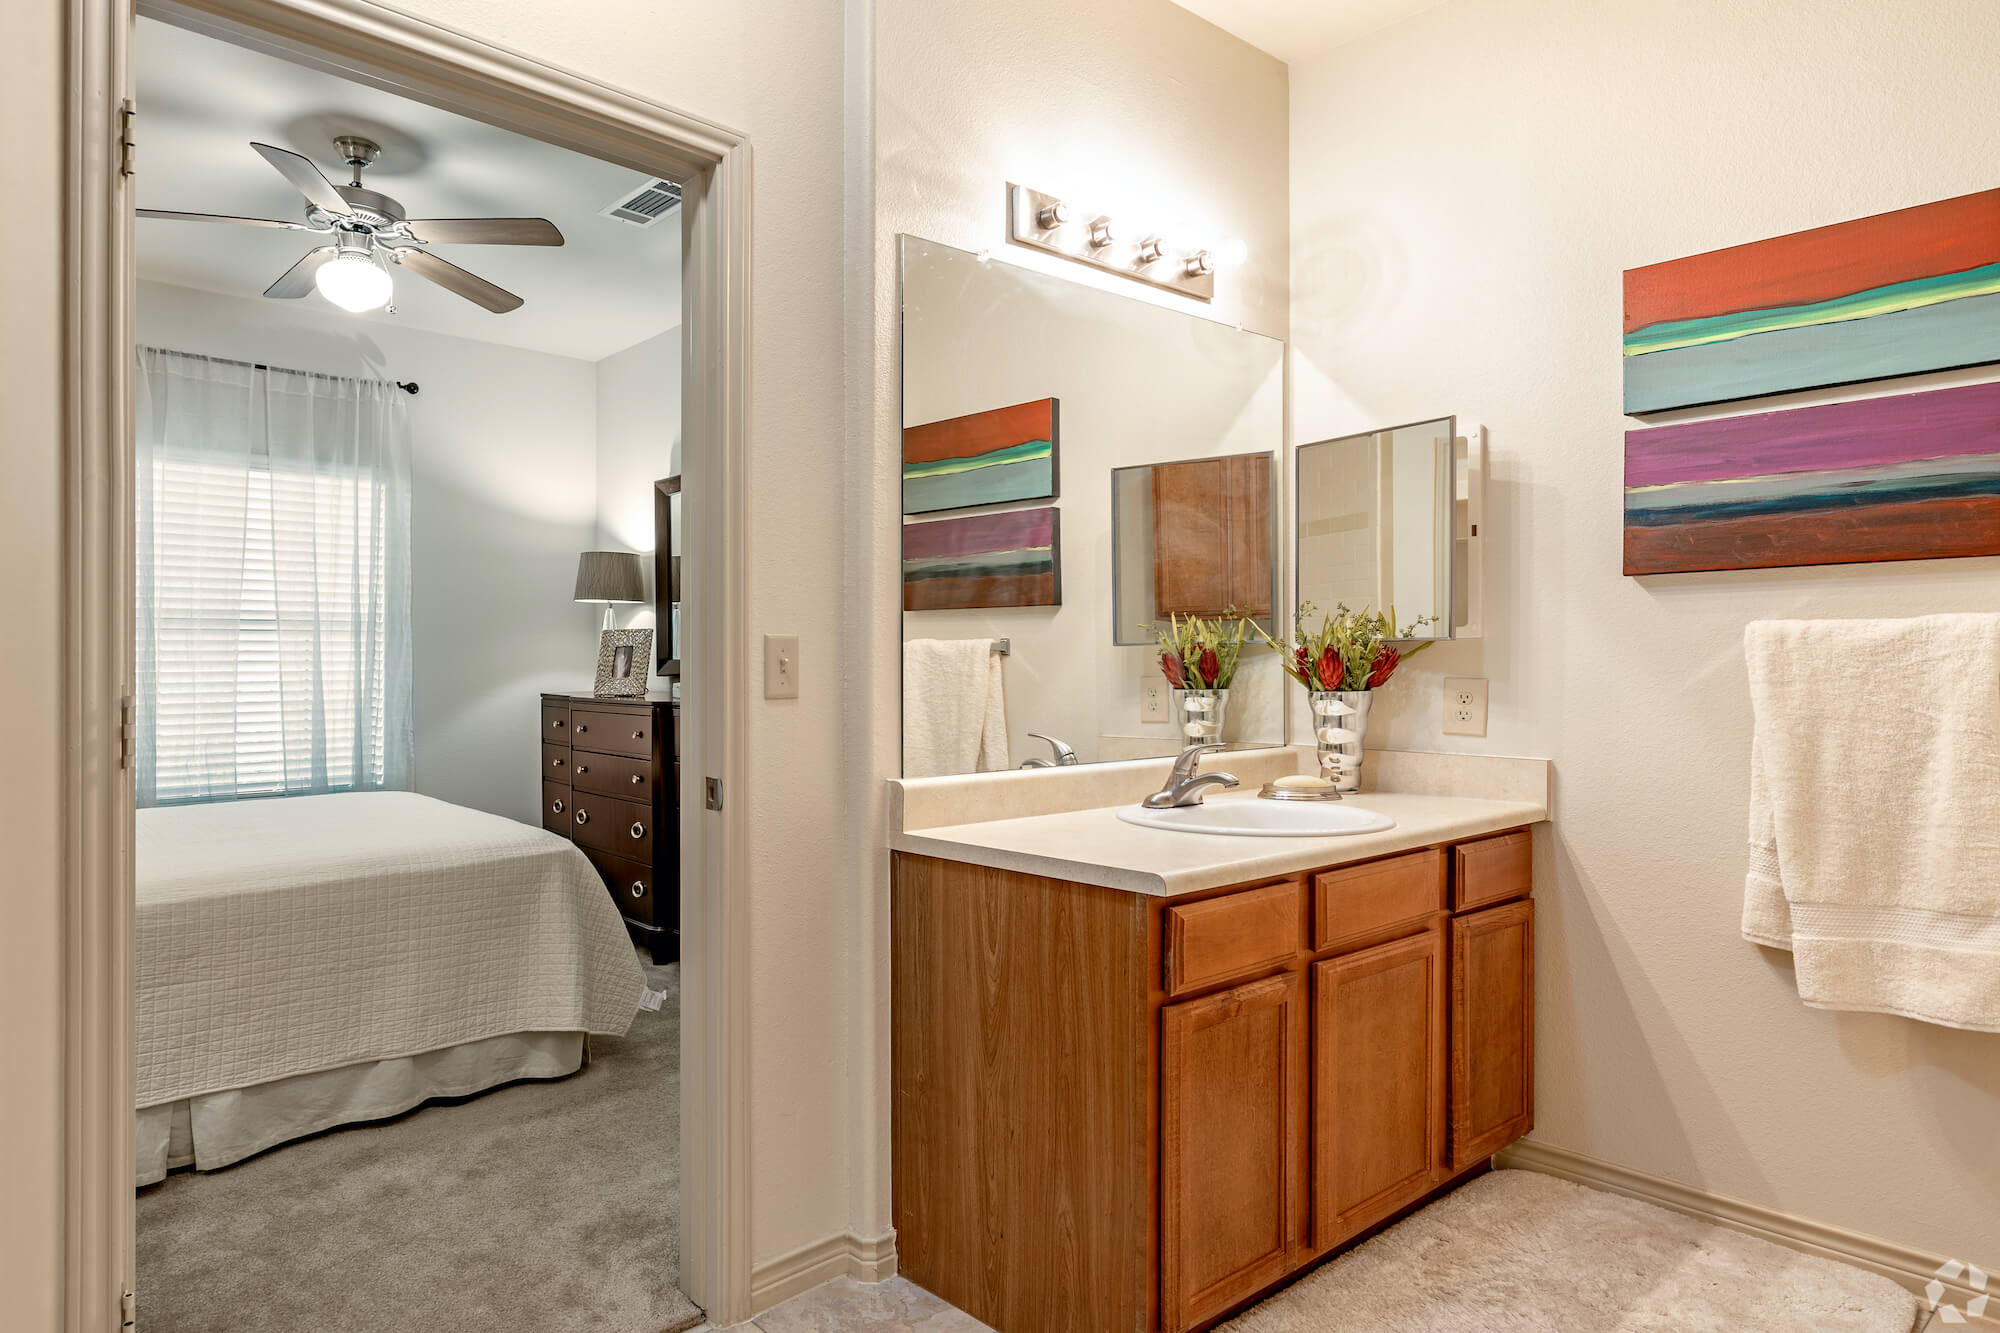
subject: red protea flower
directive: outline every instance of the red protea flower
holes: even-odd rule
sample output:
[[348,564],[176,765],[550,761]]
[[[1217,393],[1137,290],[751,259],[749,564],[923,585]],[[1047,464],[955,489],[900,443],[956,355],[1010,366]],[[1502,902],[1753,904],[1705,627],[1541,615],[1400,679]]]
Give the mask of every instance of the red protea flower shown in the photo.
[[1312,681],[1312,667],[1310,653],[1306,647],[1301,646],[1296,649],[1295,660],[1298,675],[1302,683],[1311,689]]
[[1400,654],[1394,649],[1384,646],[1379,648],[1372,662],[1366,688],[1372,689],[1380,687],[1387,683],[1400,660]]
[[1185,677],[1182,665],[1179,659],[1171,653],[1163,651],[1160,658],[1161,668],[1170,685],[1175,688],[1185,688]]
[[1345,688],[1345,665],[1340,656],[1332,646],[1328,646],[1322,653],[1317,665],[1317,674],[1322,690],[1339,690]]
[[1218,684],[1219,670],[1219,659],[1214,649],[1204,648],[1200,652],[1199,662],[1202,679],[1207,687],[1212,688]]

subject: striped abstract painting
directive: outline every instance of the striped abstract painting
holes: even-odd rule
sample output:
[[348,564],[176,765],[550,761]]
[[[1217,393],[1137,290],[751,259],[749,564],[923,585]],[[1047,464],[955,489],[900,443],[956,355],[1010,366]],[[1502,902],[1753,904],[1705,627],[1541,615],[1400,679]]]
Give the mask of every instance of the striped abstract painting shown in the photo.
[[903,513],[918,514],[989,504],[1057,497],[1059,400],[1049,398],[903,429]]
[[1636,414],[2000,361],[2000,190],[1992,190],[1626,271],[1624,275],[1624,411]]
[[905,611],[1061,605],[1059,530],[1059,511],[1052,506],[908,524],[903,527],[903,584]]
[[2000,382],[1629,431],[1626,435],[1624,572],[1629,575],[2000,554]]

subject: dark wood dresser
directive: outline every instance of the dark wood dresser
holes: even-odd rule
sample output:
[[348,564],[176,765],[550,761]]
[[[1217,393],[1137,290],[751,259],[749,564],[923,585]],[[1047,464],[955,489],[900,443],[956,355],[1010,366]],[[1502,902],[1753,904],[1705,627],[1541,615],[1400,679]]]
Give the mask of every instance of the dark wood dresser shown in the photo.
[[607,699],[585,694],[542,694],[541,699],[542,767],[542,821],[546,829],[570,838],[596,867],[636,938],[648,944],[656,963],[679,959],[678,701],[662,697]]

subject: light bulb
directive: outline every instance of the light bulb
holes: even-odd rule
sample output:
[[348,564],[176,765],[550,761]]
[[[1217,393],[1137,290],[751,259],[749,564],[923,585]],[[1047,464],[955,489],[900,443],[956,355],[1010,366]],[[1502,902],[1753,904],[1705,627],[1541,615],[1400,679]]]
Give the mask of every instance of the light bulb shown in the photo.
[[390,275],[365,251],[345,250],[320,266],[315,275],[315,284],[321,294],[334,304],[351,313],[360,313],[380,308],[389,301],[393,293],[393,282]]

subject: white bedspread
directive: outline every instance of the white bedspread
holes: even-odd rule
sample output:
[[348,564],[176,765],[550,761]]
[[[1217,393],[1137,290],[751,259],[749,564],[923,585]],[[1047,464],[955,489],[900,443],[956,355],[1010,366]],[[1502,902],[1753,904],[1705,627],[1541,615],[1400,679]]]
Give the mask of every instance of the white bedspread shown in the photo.
[[296,797],[139,811],[137,821],[137,1107],[358,1063],[400,1057],[509,1033],[547,1031],[626,1032],[640,1001],[645,979],[615,906],[588,861],[571,843],[539,828],[407,792]]

